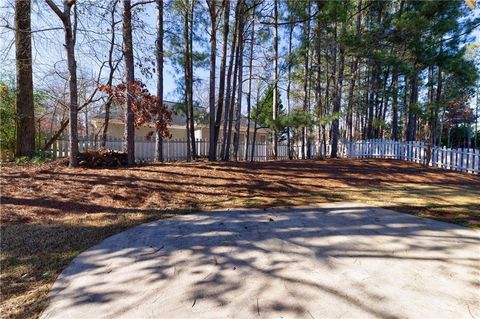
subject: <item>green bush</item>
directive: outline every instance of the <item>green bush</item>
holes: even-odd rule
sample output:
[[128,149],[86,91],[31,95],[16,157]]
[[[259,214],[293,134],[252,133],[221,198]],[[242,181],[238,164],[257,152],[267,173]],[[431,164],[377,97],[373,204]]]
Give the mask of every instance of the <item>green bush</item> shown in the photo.
[[0,80],[0,157],[2,160],[5,159],[12,158],[15,150],[16,139],[15,128],[16,109],[15,102],[15,93],[13,88],[12,90],[12,85],[8,85],[7,83]]
[[[15,85],[13,80],[8,81],[4,80],[4,76],[0,75],[0,161],[11,160],[14,158],[16,143],[16,102]],[[46,94],[41,91],[34,91],[34,99],[35,115],[42,114],[46,108],[45,101],[47,98]],[[41,132],[36,131],[36,140],[41,140]],[[46,157],[37,153],[32,157],[39,157],[39,161]],[[25,160],[21,158],[19,159],[15,159],[15,161],[21,163]]]

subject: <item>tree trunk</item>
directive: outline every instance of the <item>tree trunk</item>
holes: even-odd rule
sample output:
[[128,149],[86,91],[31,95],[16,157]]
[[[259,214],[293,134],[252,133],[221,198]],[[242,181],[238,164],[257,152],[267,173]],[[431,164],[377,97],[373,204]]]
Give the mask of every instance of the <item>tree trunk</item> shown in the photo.
[[[325,59],[326,63],[325,64],[326,81],[325,94],[325,99],[323,111],[323,115],[326,115],[328,112],[330,100],[330,90],[331,84],[330,86],[331,81],[330,70],[329,58],[326,54]],[[323,143],[322,156],[326,156],[327,135],[326,134],[326,124],[322,122],[321,128],[322,126],[322,139]]]
[[390,71],[390,67],[387,67],[385,74],[382,92],[382,96],[380,106],[380,113],[379,120],[381,120],[381,126],[379,127],[378,138],[383,139],[384,137],[384,128],[383,124],[385,123],[388,106],[389,95],[387,93],[391,91],[391,85],[390,83],[390,88],[388,91],[387,88],[387,84],[389,76]]
[[[343,43],[339,43],[339,65],[338,70],[337,83],[333,113],[337,115],[333,121],[332,126],[332,142],[331,157],[335,159],[338,155],[339,126],[339,117],[341,105],[342,91],[344,72],[344,47]],[[345,25],[346,24],[342,23],[342,36],[345,32]]]
[[107,140],[108,135],[108,131],[110,116],[111,105],[113,101],[111,100],[113,99],[109,98],[108,99],[105,105],[105,110],[104,123],[103,128],[101,141],[100,146],[105,149]]
[[254,120],[254,130],[252,143],[251,156],[251,162],[255,161],[254,160],[255,152],[255,146],[257,134],[257,122],[258,121]]
[[15,22],[16,30],[15,34],[16,56],[16,80],[17,84],[16,99],[16,114],[17,118],[16,133],[16,156],[25,156],[32,157],[35,150],[35,123],[33,93],[32,65],[31,30],[31,0],[15,0]]
[[399,137],[398,130],[398,72],[396,68],[393,70],[392,77],[392,138],[394,141],[398,141]]
[[447,148],[451,148],[452,147],[451,140],[451,127],[449,127],[447,133]]
[[[291,81],[292,83],[291,71],[293,62],[292,55],[292,43],[293,37],[294,25],[292,22],[289,26],[289,31],[288,54],[288,62],[287,75],[288,79],[287,84],[287,89],[286,93],[287,97],[287,114],[290,114],[291,110]],[[293,156],[292,157],[291,138],[291,129],[290,127],[291,126],[287,127],[287,142],[288,154],[289,160],[291,160]]]
[[[110,45],[108,54],[109,74],[107,85],[111,87],[113,83],[113,79],[114,73],[119,63],[114,64],[113,59],[113,53],[115,45],[115,39],[116,35],[115,30],[115,13],[118,0],[113,2],[113,5],[111,13],[111,24],[110,22],[111,34]],[[106,147],[106,144],[108,132],[111,105],[113,101],[110,97],[105,104],[105,113],[103,130],[102,134],[101,147]]]
[[242,52],[240,52],[241,41],[240,26],[243,22],[241,21],[243,18],[242,13],[240,8],[242,1],[239,1],[237,5],[238,20],[237,31],[237,39],[238,41],[236,49],[234,70],[233,73],[232,96],[229,100],[229,108],[227,134],[226,140],[225,155],[224,159],[228,161],[230,158],[230,151],[232,139],[232,133],[233,121],[235,112],[237,83],[237,78],[238,72],[242,72],[239,69],[240,54],[241,56]]
[[252,88],[253,66],[253,52],[254,48],[255,20],[255,16],[252,21],[252,25],[250,41],[250,47],[249,70],[249,82],[248,86],[247,105],[247,126],[245,140],[245,148],[244,161],[248,160],[248,152],[250,140],[250,135],[251,113],[251,92]]
[[478,148],[478,127],[479,113],[480,95],[480,86],[477,86],[476,98],[475,117],[476,121],[475,122],[474,143],[474,150],[477,150]]
[[[350,79],[349,92],[348,103],[347,118],[348,138],[351,142],[353,139],[353,108],[355,85],[355,81],[357,73],[358,65],[358,57],[353,57],[350,68],[350,74],[351,78]],[[356,31],[356,40],[359,41],[360,39],[361,26],[362,16],[362,0],[359,0],[357,4],[357,8]]]
[[64,5],[63,12],[54,4],[52,0],[45,0],[49,6],[62,21],[64,29],[65,45],[67,56],[67,60],[70,98],[69,115],[70,138],[69,145],[70,149],[69,162],[70,167],[78,167],[78,128],[77,130],[78,122],[78,93],[75,54],[75,39],[74,28],[72,28],[71,17],[71,9],[74,4],[75,6],[75,1],[64,1]]
[[416,137],[416,119],[417,121],[416,110],[417,106],[416,106],[418,99],[418,77],[417,72],[411,76],[410,81],[411,88],[409,105],[406,138],[407,141],[414,141]]
[[358,66],[358,58],[354,57],[351,63],[350,70],[350,75],[351,75],[349,87],[347,118],[348,138],[351,142],[353,139],[353,104],[354,100],[355,80],[356,74]]
[[[237,34],[239,13],[238,10],[238,2],[235,11],[235,16],[233,37],[232,42],[230,53],[229,65],[226,79],[227,83],[225,99],[225,113],[223,129],[223,136],[221,152],[221,156],[222,160],[226,160],[228,156],[226,155],[227,141],[228,125],[230,121],[230,109],[233,107],[234,99],[232,99],[232,77],[233,67],[235,62],[235,58],[237,43]],[[225,33],[224,35],[224,41],[225,39]]]
[[[303,81],[304,98],[303,103],[303,112],[306,114],[308,110],[309,100],[308,92],[309,88],[309,72],[310,74],[309,65],[309,52],[310,30],[310,20],[304,22],[305,54],[304,78]],[[310,149],[309,144],[307,140],[309,140],[307,128],[305,125],[302,129],[302,158],[305,158],[305,152],[306,154],[306,158],[310,158]],[[311,9],[310,0],[305,4],[308,8],[308,15],[310,15],[310,7]],[[305,146],[307,148],[305,151]]]
[[373,139],[374,137],[374,123],[375,101],[375,96],[377,77],[377,68],[376,65],[372,71],[371,77],[369,83],[369,87],[370,93],[369,91],[368,106],[368,119],[367,138],[369,139]]
[[123,4],[123,48],[125,63],[125,82],[127,85],[126,91],[127,95],[125,109],[125,125],[124,140],[125,138],[124,150],[127,154],[127,161],[128,165],[133,165],[135,162],[135,144],[134,140],[135,136],[134,125],[134,114],[132,109],[133,99],[133,94],[131,86],[135,83],[134,72],[134,67],[133,44],[132,37],[131,0],[122,0]]
[[[317,22],[317,30],[315,38],[316,44],[316,64],[317,69],[316,80],[316,92],[317,96],[316,105],[316,112],[319,120],[318,129],[318,146],[319,156],[322,157],[322,126],[321,122],[324,115],[323,113],[322,96],[321,76],[322,72],[321,58],[322,42],[321,40],[322,36],[320,29],[322,25],[322,21],[319,15]],[[322,0],[317,0],[317,10],[320,12],[325,4]]]
[[[273,41],[274,47],[274,56],[273,60],[274,76],[273,82],[274,86],[273,95],[273,121],[275,122],[278,117],[278,103],[277,99],[278,91],[278,41],[279,43],[278,34],[278,0],[274,0],[274,37]],[[278,151],[278,133],[276,127],[273,131],[273,159],[277,159]]]
[[62,121],[59,130],[54,134],[42,148],[42,151],[47,151],[66,129],[69,123],[69,119]]
[[428,69],[428,101],[429,117],[427,120],[425,130],[425,141],[428,141],[431,146],[435,145],[435,120],[436,112],[435,107],[434,80],[434,74],[435,68],[432,64]]
[[[164,62],[163,43],[164,36],[163,21],[163,7],[164,5],[163,0],[156,0],[158,13],[157,18],[157,28],[156,51],[157,73],[157,108],[160,110],[163,106],[163,66]],[[163,138],[162,133],[156,127],[155,133],[156,137],[155,160],[161,162],[163,161]],[[163,119],[160,111],[157,115],[157,120],[162,121]]]
[[438,71],[437,87],[436,94],[435,103],[434,128],[435,135],[433,139],[433,145],[438,145],[440,146],[442,131],[441,133],[441,128],[439,128],[439,108],[441,104],[442,92],[443,83],[442,74],[442,70],[439,66]]
[[189,19],[187,19],[188,31],[188,51],[187,53],[189,57],[188,62],[189,71],[188,84],[188,90],[187,92],[189,96],[188,100],[188,104],[190,116],[189,121],[190,134],[191,148],[191,156],[194,161],[197,157],[196,149],[195,130],[194,112],[193,103],[193,30],[194,14],[193,16],[194,8],[194,4],[195,0],[193,0],[189,9],[186,14],[189,15]]
[[[230,4],[230,0],[224,0],[224,28],[223,33],[222,56],[220,68],[219,93],[218,100],[218,104],[216,112],[215,127],[215,146],[217,146],[219,137],[221,122],[222,124],[222,116],[224,103],[225,91],[225,83],[226,63],[228,43],[229,26]],[[232,47],[236,45],[233,43]],[[223,154],[220,156],[223,157]]]
[[243,60],[244,38],[245,40],[244,33],[245,7],[245,4],[242,2],[240,13],[241,13],[239,21],[239,34],[238,63],[238,93],[236,110],[235,119],[234,151],[234,155],[235,161],[238,161],[238,151],[240,142],[241,112],[242,105],[243,73]]
[[189,58],[189,18],[188,9],[186,6],[184,14],[184,63],[185,93],[184,91],[185,97],[184,96],[185,104],[185,109],[186,131],[186,141],[187,157],[187,161],[192,161],[192,154],[190,132],[190,117],[194,115],[190,115],[190,108],[189,97],[190,99],[189,90],[189,79],[190,75]]
[[70,7],[66,5],[64,9],[65,21],[65,39],[67,55],[68,73],[69,79],[70,101],[69,121],[70,125],[70,162],[69,166],[74,167],[78,166],[78,131],[77,127],[78,123],[78,98],[77,75],[77,67],[75,57],[75,47],[74,36],[70,16]]
[[215,85],[216,63],[216,13],[216,0],[207,0],[207,4],[209,8],[211,27],[210,46],[210,67],[209,90],[209,112],[210,116],[209,123],[209,161],[216,161],[216,151],[215,128]]

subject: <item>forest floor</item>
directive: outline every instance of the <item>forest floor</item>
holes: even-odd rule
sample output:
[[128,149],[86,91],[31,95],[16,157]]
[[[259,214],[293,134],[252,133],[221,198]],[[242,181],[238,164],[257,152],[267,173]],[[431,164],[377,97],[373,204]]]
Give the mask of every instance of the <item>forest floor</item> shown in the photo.
[[291,206],[340,201],[354,201],[386,208],[401,212],[480,229],[480,177],[394,160],[366,160],[330,159],[322,161],[294,161],[247,163],[211,163],[207,162],[154,164],[118,169],[70,169],[54,163],[19,166],[3,166],[1,172],[1,300],[0,317],[36,318],[46,305],[48,292],[56,277],[76,255],[109,236],[137,224],[198,210],[208,210],[220,208]]

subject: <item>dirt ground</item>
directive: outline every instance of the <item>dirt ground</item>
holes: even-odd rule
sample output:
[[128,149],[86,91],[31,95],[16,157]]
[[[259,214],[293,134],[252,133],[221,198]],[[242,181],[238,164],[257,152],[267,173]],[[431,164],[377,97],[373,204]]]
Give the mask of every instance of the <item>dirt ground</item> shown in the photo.
[[228,207],[288,206],[337,201],[357,201],[403,212],[480,229],[480,177],[393,160],[363,160],[331,159],[323,161],[307,161],[244,163],[210,163],[206,162],[154,164],[121,169],[71,169],[53,164],[1,167],[1,317],[35,318],[45,307],[49,288],[62,269],[78,254],[106,237],[136,224],[197,210],[205,210]]

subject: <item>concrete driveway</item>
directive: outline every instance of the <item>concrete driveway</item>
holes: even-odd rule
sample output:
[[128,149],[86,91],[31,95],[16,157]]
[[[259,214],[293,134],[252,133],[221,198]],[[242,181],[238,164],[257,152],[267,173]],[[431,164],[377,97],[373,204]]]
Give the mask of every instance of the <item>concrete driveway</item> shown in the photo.
[[376,318],[480,318],[480,232],[452,225],[353,203],[337,203],[326,205],[285,209],[216,211],[195,213],[141,225],[109,238],[78,256],[59,277],[52,290],[50,305],[41,318]]

